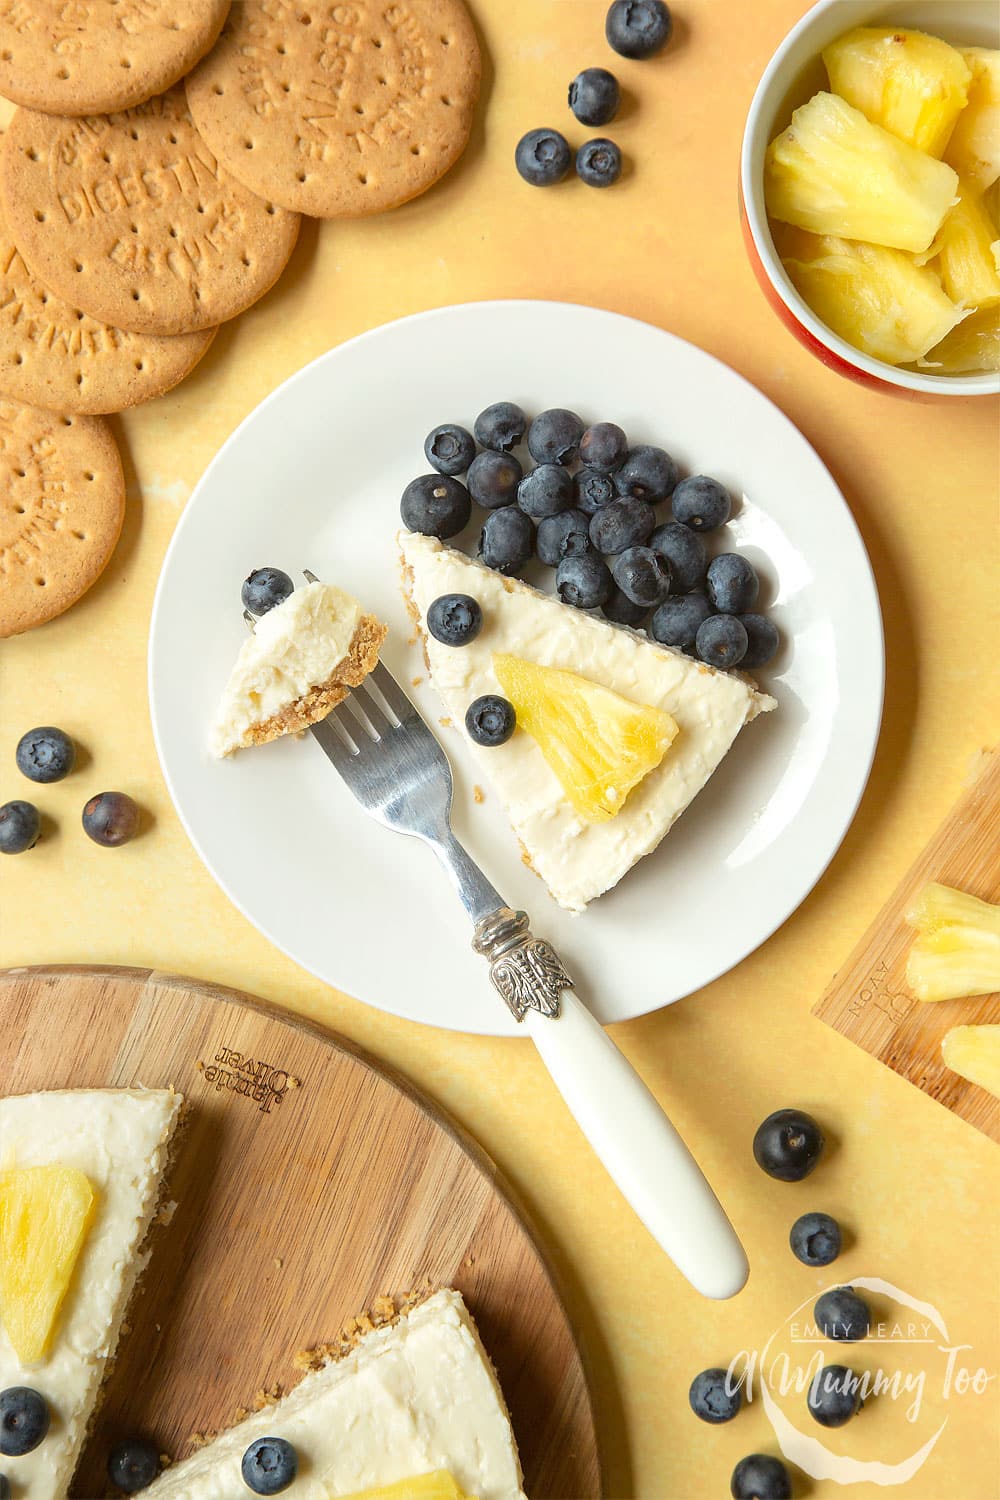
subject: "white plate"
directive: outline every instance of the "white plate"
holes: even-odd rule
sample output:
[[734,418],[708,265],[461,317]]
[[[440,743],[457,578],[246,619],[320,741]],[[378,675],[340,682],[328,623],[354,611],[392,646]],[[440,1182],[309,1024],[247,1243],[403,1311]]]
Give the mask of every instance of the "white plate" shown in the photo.
[[[230,899],[276,946],[327,983],[402,1017],[469,1032],[512,1035],[517,1029],[470,948],[467,921],[431,854],[420,844],[385,831],[360,811],[311,737],[285,740],[219,763],[206,750],[207,729],[245,630],[239,596],[241,581],[253,567],[308,568],[356,594],[391,627],[383,659],[404,685],[425,670],[400,596],[395,538],[402,487],[427,467],[421,448],[427,431],[443,420],[471,426],[478,411],[495,400],[514,399],[531,413],[556,404],[624,427],[632,441],[663,444],[689,472],[710,472],[745,497],[718,550],[734,545],[761,568],[769,610],[787,642],[775,671],[761,675],[780,708],[747,728],[715,776],[658,850],[580,917],[563,913],[527,868],[495,797],[473,803],[474,776],[456,730],[438,730],[455,768],[455,830],[511,905],[528,909],[536,932],[552,939],[582,992],[604,1022],[631,1018],[676,1000],[726,972],[764,941],[806,896],[843,840],[867,780],[880,722],[884,664],[880,611],[870,565],[850,512],[826,468],[792,424],[752,386],[709,355],[657,328],[610,313],[566,304],[509,301],[448,307],[381,327],[330,351],[273,392],[223,445],[188,503],[164,562],[151,621],[149,684],[154,733],[167,785],[196,850]],[[410,692],[433,727],[444,710],[424,681]]]

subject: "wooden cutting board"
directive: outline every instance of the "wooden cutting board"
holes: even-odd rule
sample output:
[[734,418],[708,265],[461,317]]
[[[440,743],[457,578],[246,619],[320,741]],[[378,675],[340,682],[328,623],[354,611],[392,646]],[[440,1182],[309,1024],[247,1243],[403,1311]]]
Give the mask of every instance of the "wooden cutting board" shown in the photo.
[[126,1433],[147,1432],[175,1458],[187,1453],[191,1434],[224,1428],[260,1389],[295,1383],[294,1353],[335,1338],[345,1322],[385,1293],[398,1297],[428,1281],[461,1289],[496,1365],[520,1446],[528,1496],[582,1500],[602,1493],[595,1427],[582,1359],[544,1252],[493,1163],[474,1142],[411,1085],[341,1038],[239,993],[143,969],[58,968],[0,971],[0,1085],[5,1093],[77,1087],[174,1086],[186,1096],[191,1109],[170,1180],[169,1195],[178,1205],[169,1226],[154,1229],[153,1254],[75,1489],[83,1497],[105,1493],[104,1462],[111,1443]]
[[945,1032],[957,1025],[1000,1023],[1000,996],[995,995],[921,1004],[908,991],[905,980],[906,960],[916,932],[904,921],[904,913],[922,886],[934,880],[992,902],[1000,902],[1000,749],[984,756],[976,777],[904,877],[814,1009],[816,1015],[994,1140],[1000,1141],[1000,1101],[945,1066],[939,1049]]

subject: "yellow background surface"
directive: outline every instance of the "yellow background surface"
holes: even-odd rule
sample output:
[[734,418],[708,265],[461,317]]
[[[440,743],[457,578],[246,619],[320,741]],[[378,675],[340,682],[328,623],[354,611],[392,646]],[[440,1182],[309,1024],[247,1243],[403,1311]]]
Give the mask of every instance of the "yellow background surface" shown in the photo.
[[[941,1398],[942,1356],[930,1351],[923,1412],[907,1424],[902,1401],[878,1400],[831,1443],[862,1456],[899,1460],[948,1421],[925,1467],[902,1491],[913,1500],[997,1500],[998,1474],[998,1149],[811,1016],[809,1008],[959,792],[970,754],[998,734],[996,577],[997,407],[990,401],[919,406],[859,389],[822,368],[778,323],[757,288],[742,251],[737,212],[738,144],[754,85],[774,48],[805,7],[802,0],[682,0],[670,50],[647,65],[615,60],[603,41],[604,0],[476,0],[487,60],[484,99],[469,153],[443,185],[404,209],[367,223],[308,224],[280,286],[248,315],[221,331],[201,369],[177,392],[115,422],[130,475],[124,538],[102,582],[63,619],[0,647],[0,800],[31,793],[13,766],[15,740],[31,724],[57,722],[87,747],[84,769],[43,795],[58,825],[33,854],[0,867],[0,964],[86,962],[152,965],[243,987],[333,1026],[405,1071],[477,1135],[529,1204],[564,1276],[572,1316],[591,1361],[609,1497],[694,1500],[726,1495],[733,1464],[751,1450],[777,1451],[759,1401],[732,1425],[710,1429],[692,1418],[685,1393],[695,1372],[762,1343],[829,1277],[798,1265],[786,1247],[789,1223],[805,1209],[826,1208],[852,1229],[836,1277],[881,1276],[936,1306],[968,1363],[993,1375],[985,1395]],[[144,673],[148,617],[162,556],[190,491],[224,438],[271,389],[320,352],[372,326],[425,307],[496,296],[557,297],[612,308],[669,328],[728,361],[765,391],[811,439],[847,494],[871,554],[885,611],[888,679],[884,727],[872,778],[857,819],[827,875],[790,921],[735,972],[673,1008],[617,1028],[616,1036],[694,1145],[744,1236],[754,1269],[747,1291],[729,1305],[699,1300],[645,1235],[568,1120],[529,1044],[449,1035],[398,1021],[324,987],[273,950],[226,901],[192,851],[165,794],[149,730]],[[632,161],[627,179],[606,194],[569,182],[547,194],[524,186],[513,171],[513,146],[524,129],[549,123],[585,139],[565,107],[565,85],[581,66],[614,65],[629,94],[613,133]],[[753,1128],[772,1109],[793,1103],[816,1112],[834,1143],[821,1170],[800,1187],[771,1182],[751,1160]],[[148,834],[117,853],[97,849],[78,829],[84,797],[107,786],[128,790],[151,812]],[[873,1497],[882,1490],[798,1481],[797,1495]]]

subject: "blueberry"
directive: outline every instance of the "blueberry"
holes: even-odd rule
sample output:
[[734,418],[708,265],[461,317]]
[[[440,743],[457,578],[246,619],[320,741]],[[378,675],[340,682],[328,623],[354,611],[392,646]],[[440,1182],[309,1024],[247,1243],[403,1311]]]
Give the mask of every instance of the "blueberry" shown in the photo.
[[542,520],[538,525],[536,536],[536,550],[540,561],[551,567],[557,567],[564,557],[581,555],[591,549],[589,534],[589,517],[579,509],[570,509]]
[[627,549],[616,557],[612,566],[612,576],[619,589],[634,603],[647,608],[653,608],[662,602],[670,592],[671,580],[670,567],[661,554],[649,547],[638,546]]
[[698,475],[686,478],[677,485],[672,497],[672,508],[674,519],[697,532],[710,532],[725,524],[729,520],[732,506],[729,493],[719,482],[707,476]]
[[671,12],[663,0],[614,0],[607,13],[605,28],[606,39],[615,52],[630,59],[645,59],[660,51],[669,41],[672,30]]
[[644,546],[648,543],[655,525],[655,517],[651,506],[642,500],[616,499],[599,509],[591,519],[590,528],[591,540],[598,551],[607,554],[618,554],[633,546]]
[[620,103],[620,87],[615,75],[606,69],[598,67],[584,69],[569,85],[568,98],[569,107],[578,121],[589,126],[600,126],[608,123],[616,116]]
[[595,138],[581,145],[576,154],[576,174],[585,184],[597,188],[606,188],[618,181],[622,172],[622,155],[617,143],[607,138]]
[[435,474],[429,474],[415,479],[406,486],[401,497],[400,511],[403,522],[407,529],[444,540],[453,537],[467,525],[471,515],[471,500],[468,490],[454,477]]
[[654,504],[669,497],[677,484],[678,472],[676,462],[665,450],[651,445],[640,445],[630,450],[624,462],[615,474],[616,489],[621,496],[641,499]]
[[772,1113],[759,1126],[754,1136],[753,1153],[757,1164],[770,1176],[783,1181],[800,1181],[813,1170],[820,1158],[825,1142],[821,1128],[812,1116],[801,1110],[786,1108]]
[[689,1400],[693,1413],[707,1423],[717,1425],[729,1421],[736,1416],[742,1406],[742,1386],[733,1383],[726,1369],[720,1368],[711,1368],[703,1371],[694,1378],[689,1390]]
[[507,575],[519,574],[532,555],[534,544],[534,527],[529,518],[516,506],[507,506],[491,512],[486,518],[480,537],[478,555],[485,565]]
[[466,480],[468,491],[473,500],[486,509],[494,509],[514,503],[523,472],[521,462],[512,455],[487,450],[479,454],[470,465]]
[[545,411],[535,418],[528,430],[527,441],[530,454],[538,464],[556,463],[568,466],[576,459],[580,442],[584,429],[584,424],[576,414],[566,409],[554,408]]
[[731,1475],[730,1492],[734,1500],[791,1500],[792,1494],[791,1480],[785,1465],[778,1459],[770,1455],[752,1454],[739,1461]]
[[572,152],[564,136],[557,129],[539,128],[528,132],[519,140],[515,153],[515,163],[519,173],[525,181],[534,186],[545,187],[558,183],[568,174],[572,160]]
[[573,478],[573,482],[576,508],[591,516],[617,496],[612,477],[586,467],[579,470]]
[[673,590],[678,593],[685,593],[704,585],[707,566],[707,554],[704,544],[698,536],[676,521],[670,521],[661,525],[653,532],[649,545],[667,560],[670,568]]
[[605,604],[610,598],[613,591],[612,575],[604,559],[591,549],[580,556],[566,556],[559,565],[556,575],[556,591],[563,602],[578,608],[593,609]]
[[0,1391],[0,1454],[9,1457],[21,1457],[31,1452],[41,1444],[49,1431],[50,1417],[48,1405],[42,1396],[32,1388],[20,1386]]
[[837,1257],[841,1248],[841,1232],[837,1221],[827,1214],[820,1212],[809,1212],[799,1217],[792,1226],[789,1238],[791,1248],[795,1256],[806,1265],[812,1267],[821,1267],[831,1264]]
[[674,595],[666,599],[655,612],[651,624],[651,634],[659,643],[681,650],[689,651],[693,649],[699,628],[712,614],[711,607],[703,594],[699,592]]
[[776,653],[779,643],[779,633],[771,620],[754,612],[737,616],[748,633],[748,648],[741,665],[746,669],[763,666],[770,662]]
[[294,587],[291,577],[278,568],[265,567],[253,571],[244,581],[241,591],[241,598],[244,608],[259,617],[285,601],[293,591]]
[[524,512],[535,521],[554,516],[569,509],[573,503],[574,486],[573,479],[566,468],[556,464],[542,464],[524,476],[517,489],[517,503]]
[[482,447],[499,452],[508,452],[523,440],[527,427],[527,419],[522,408],[514,403],[505,401],[493,404],[480,413],[474,424],[475,438]]
[[271,1495],[282,1492],[294,1482],[298,1467],[297,1456],[292,1444],[281,1438],[263,1437],[252,1443],[247,1449],[242,1459],[241,1472],[245,1484],[254,1494]]
[[470,704],[465,717],[465,727],[473,742],[488,748],[495,748],[507,742],[511,737],[516,726],[516,715],[513,705],[504,697],[494,694],[487,694],[476,699]]
[[871,1324],[871,1315],[867,1302],[850,1286],[831,1289],[820,1296],[815,1305],[814,1318],[817,1326],[826,1338],[841,1342],[856,1342],[867,1337]]
[[103,847],[116,848],[128,842],[139,832],[141,821],[141,811],[132,798],[125,793],[110,791],[93,796],[84,806],[82,817],[84,831],[96,843]]
[[601,608],[605,618],[613,623],[637,629],[643,626],[649,614],[649,609],[632,601],[616,585],[611,595]]
[[588,427],[581,437],[579,445],[579,458],[584,465],[602,474],[611,474],[621,466],[628,454],[628,440],[623,430],[614,423],[602,422]]
[[433,601],[427,610],[426,623],[430,634],[441,643],[455,647],[465,646],[475,639],[482,627],[483,619],[481,607],[476,599],[468,595],[456,593],[440,596]]
[[712,559],[707,569],[707,592],[710,600],[719,612],[729,615],[741,615],[751,610],[759,592],[759,579],[751,564],[739,554],[723,553]]
[[443,424],[433,429],[425,440],[424,453],[432,468],[439,473],[449,476],[456,476],[466,471],[476,455],[475,440],[465,428],[454,424]]
[[75,748],[72,739],[60,729],[52,726],[43,726],[31,730],[24,734],[18,743],[15,755],[17,767],[27,778],[37,783],[53,783],[62,779],[72,771],[75,759]]
[[730,615],[712,615],[699,626],[695,641],[695,652],[699,659],[711,666],[721,669],[735,668],[743,660],[747,647],[747,632],[738,619]]
[[842,1426],[856,1414],[863,1404],[862,1395],[862,1377],[844,1365],[833,1364],[822,1367],[816,1374],[808,1390],[807,1399],[808,1410],[815,1420],[824,1427],[833,1428]]
[[140,1438],[131,1438],[119,1442],[112,1450],[108,1458],[107,1472],[112,1485],[128,1494],[136,1493],[148,1487],[157,1476],[159,1469],[159,1455],[157,1447],[148,1441]]
[[14,800],[0,806],[0,853],[13,855],[27,851],[37,842],[40,831],[40,814],[34,804],[23,800]]

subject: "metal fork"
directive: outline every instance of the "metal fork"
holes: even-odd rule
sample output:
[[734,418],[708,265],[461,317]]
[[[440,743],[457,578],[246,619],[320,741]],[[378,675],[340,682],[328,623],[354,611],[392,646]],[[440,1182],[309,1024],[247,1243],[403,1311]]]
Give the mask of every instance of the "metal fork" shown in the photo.
[[551,945],[531,935],[527,914],[510,909],[455,836],[449,824],[454,784],[445,751],[386,667],[380,662],[364,683],[310,731],[363,809],[385,826],[423,841],[436,854],[474,925],[473,947],[489,961],[492,983],[531,1036],[567,1106],[610,1175],[640,1219],[690,1282],[707,1297],[728,1298],[743,1288],[749,1269],[744,1251],[722,1207],[682,1139],[634,1069],[572,989],[572,982]]

